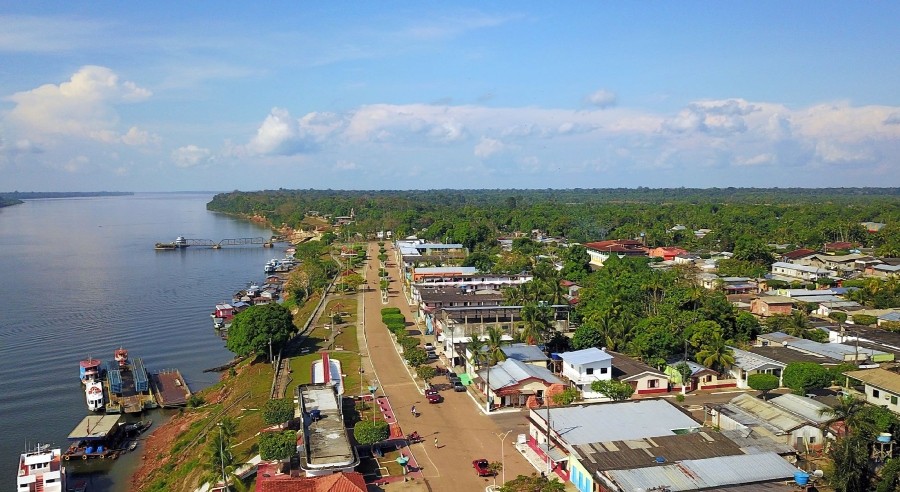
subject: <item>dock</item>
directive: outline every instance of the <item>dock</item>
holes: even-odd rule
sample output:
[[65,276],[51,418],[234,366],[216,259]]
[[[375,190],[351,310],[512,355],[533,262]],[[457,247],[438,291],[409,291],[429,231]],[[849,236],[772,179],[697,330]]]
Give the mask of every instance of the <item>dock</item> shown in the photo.
[[159,371],[150,375],[150,382],[153,394],[159,407],[166,408],[181,407],[186,406],[188,400],[192,394],[185,380],[178,369],[168,370]]
[[107,374],[109,399],[106,408],[107,413],[141,413],[144,409],[156,408],[156,404],[142,360],[134,357],[131,362],[123,366],[116,361],[107,361]]
[[110,415],[99,416],[91,415],[84,418],[72,431],[67,439],[73,442],[63,455],[64,460],[77,459],[85,460],[96,458],[117,458],[121,450],[121,445],[125,436],[120,416]]

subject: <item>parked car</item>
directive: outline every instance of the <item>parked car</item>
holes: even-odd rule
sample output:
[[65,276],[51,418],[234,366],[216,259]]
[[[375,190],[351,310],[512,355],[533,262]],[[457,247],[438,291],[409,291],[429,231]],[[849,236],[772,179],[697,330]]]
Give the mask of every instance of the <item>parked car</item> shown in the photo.
[[484,459],[475,459],[472,463],[477,475],[480,477],[485,477],[494,475],[490,469],[488,460]]
[[430,351],[435,351],[435,346],[430,342],[428,342],[424,344],[424,349],[427,351],[432,352]]
[[465,392],[466,390],[465,384],[464,386],[461,381],[457,380],[453,385],[453,390],[457,392]]
[[448,380],[451,384],[451,385],[455,383],[460,381],[460,380],[459,376],[455,373],[451,371],[447,373],[447,376]]
[[443,400],[443,396],[436,390],[430,389],[425,391],[425,395],[428,402],[432,404],[441,403]]

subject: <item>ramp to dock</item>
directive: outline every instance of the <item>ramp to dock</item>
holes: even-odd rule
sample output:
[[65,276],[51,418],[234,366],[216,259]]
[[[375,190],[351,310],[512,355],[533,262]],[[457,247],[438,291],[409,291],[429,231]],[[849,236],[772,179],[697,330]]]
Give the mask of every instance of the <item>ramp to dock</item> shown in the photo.
[[188,398],[192,395],[186,382],[179,371],[176,369],[156,372],[150,376],[150,381],[154,388],[153,392],[160,407],[166,408],[186,406]]

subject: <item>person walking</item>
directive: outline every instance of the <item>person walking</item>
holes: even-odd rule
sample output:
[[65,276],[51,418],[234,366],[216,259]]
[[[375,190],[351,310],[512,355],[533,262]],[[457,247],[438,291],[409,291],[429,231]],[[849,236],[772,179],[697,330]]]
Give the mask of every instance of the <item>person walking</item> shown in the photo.
[[434,443],[435,448],[438,448],[438,438],[436,437],[435,436]]
[[418,417],[418,412],[417,414],[416,407],[412,405],[411,412],[414,417]]

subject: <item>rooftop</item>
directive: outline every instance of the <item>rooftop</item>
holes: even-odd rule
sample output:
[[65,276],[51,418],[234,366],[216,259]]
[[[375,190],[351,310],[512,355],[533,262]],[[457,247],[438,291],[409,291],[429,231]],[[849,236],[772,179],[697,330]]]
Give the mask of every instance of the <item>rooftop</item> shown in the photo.
[[89,415],[84,418],[71,432],[68,437],[69,440],[96,440],[105,439],[118,425],[121,419],[120,415]]
[[[301,467],[308,470],[337,470],[354,467],[360,461],[351,443],[344,424],[340,399],[332,385],[301,385],[297,390],[301,413],[303,418],[303,438],[305,459],[301,459]],[[318,420],[311,417],[317,409],[319,416]]]
[[711,431],[698,431],[689,433],[621,441],[612,441],[583,444],[572,447],[582,457],[581,462],[592,473],[603,470],[650,466],[657,466],[654,457],[662,457],[668,462],[742,454],[740,448],[733,442],[719,432]]
[[613,359],[612,355],[605,351],[594,347],[585,349],[561,353],[557,355],[566,362],[572,364],[577,365]]
[[488,377],[487,373],[490,371],[490,388],[495,391],[504,388],[515,385],[525,380],[534,378],[545,382],[549,384],[563,384],[563,382],[547,369],[522,362],[518,360],[510,358],[497,365],[478,371],[478,374],[481,379],[487,381]]
[[784,368],[786,364],[770,358],[760,355],[739,349],[735,347],[729,347],[732,349],[734,358],[734,365],[746,371],[751,371],[766,367],[777,368]]
[[663,378],[668,378],[664,373],[645,363],[635,359],[616,352],[607,351],[613,358],[612,364],[613,368],[612,374],[613,378],[624,381],[646,373],[655,374]]
[[845,376],[861,381],[866,384],[895,394],[900,396],[900,374],[881,368],[870,369],[844,372]]
[[[676,406],[662,399],[642,399],[638,400],[589,404],[549,409],[551,428],[570,445],[578,445],[619,441],[628,441],[676,435],[676,430],[700,428],[700,424]],[[532,419],[540,425],[545,425],[547,412],[543,409],[531,411]],[[600,421],[604,425],[597,425]]]
[[550,360],[538,346],[521,343],[502,346],[501,349],[507,358],[524,362],[545,361]]

